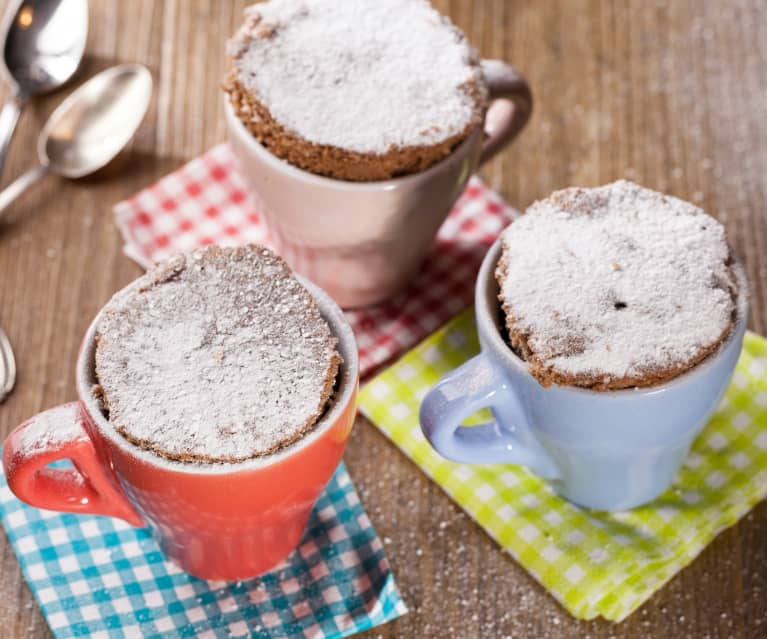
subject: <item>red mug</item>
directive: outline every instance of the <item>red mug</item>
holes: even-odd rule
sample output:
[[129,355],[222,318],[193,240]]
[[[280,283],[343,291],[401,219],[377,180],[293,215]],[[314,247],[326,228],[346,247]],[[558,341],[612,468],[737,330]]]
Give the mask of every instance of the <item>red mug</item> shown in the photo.
[[[283,561],[298,544],[315,502],[339,464],[355,418],[359,375],[357,349],[353,333],[340,309],[325,292],[303,279],[338,341],[338,350],[343,360],[332,405],[310,433],[291,446],[268,457],[231,464],[190,464],[170,461],[130,443],[111,426],[93,394],[96,317],[86,333],[77,362],[76,375],[78,401],[47,410],[17,427],[8,437],[3,448],[2,460],[10,489],[21,500],[33,506],[52,510],[118,517],[137,527],[148,524],[166,556],[192,575],[205,579],[238,580],[258,576]],[[47,465],[59,459],[71,459],[74,468],[52,468]]]

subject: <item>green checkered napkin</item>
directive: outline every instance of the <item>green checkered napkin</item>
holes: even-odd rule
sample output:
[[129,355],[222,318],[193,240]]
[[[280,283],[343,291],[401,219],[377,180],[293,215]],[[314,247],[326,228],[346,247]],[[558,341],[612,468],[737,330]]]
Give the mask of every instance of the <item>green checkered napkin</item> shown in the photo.
[[745,336],[744,349],[731,384],[720,407],[694,445],[674,485],[653,503],[626,513],[596,513],[581,509],[556,496],[547,484],[522,467],[509,465],[462,465],[445,460],[434,452],[421,433],[418,418],[419,402],[440,377],[480,351],[471,308],[446,325],[373,380],[361,392],[361,410],[575,616],[586,620],[598,616],[621,622],[675,574],[694,559],[717,534],[734,523],[767,494],[767,340],[750,333]]

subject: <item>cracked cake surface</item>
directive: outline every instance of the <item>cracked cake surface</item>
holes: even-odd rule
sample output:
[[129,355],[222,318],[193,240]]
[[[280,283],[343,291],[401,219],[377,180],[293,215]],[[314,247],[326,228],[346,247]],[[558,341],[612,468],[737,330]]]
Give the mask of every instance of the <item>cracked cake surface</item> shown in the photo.
[[706,358],[730,335],[736,320],[738,289],[724,227],[711,216],[689,203],[622,180],[596,188],[567,188],[535,203],[502,234],[502,253],[496,272],[511,347],[527,362],[529,370],[545,387],[553,383],[606,390],[657,385],[685,372]]
[[235,248],[210,247],[170,258],[112,298],[105,308],[97,326],[96,372],[99,395],[110,420],[118,432],[135,444],[174,461],[235,462],[268,455],[296,441],[312,429],[330,401],[340,361],[336,348],[337,342],[310,292],[298,281],[284,261],[268,249],[252,245]]
[[320,175],[351,181],[377,181],[421,171],[447,156],[482,121],[488,95],[477,55],[461,32],[425,0],[272,0],[246,8],[244,24],[227,45],[231,68],[224,84],[234,111],[255,138],[272,153],[298,167]]

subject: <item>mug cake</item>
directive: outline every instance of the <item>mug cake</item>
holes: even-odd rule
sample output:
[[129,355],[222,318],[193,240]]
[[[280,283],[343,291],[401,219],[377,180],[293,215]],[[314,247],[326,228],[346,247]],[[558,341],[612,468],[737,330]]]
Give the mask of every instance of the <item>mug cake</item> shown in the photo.
[[478,56],[460,31],[425,0],[271,0],[247,8],[243,25],[228,45],[230,69],[224,86],[236,116],[269,152],[297,167],[319,175],[350,181],[379,181],[422,171],[448,156],[482,122],[489,97]]
[[555,384],[605,390],[658,385],[687,372],[716,351],[730,335],[737,319],[738,288],[724,227],[697,206],[622,180],[596,188],[567,188],[533,204],[522,217],[502,234],[502,253],[496,272],[509,342],[516,353],[526,361],[530,372],[544,386]]
[[336,349],[337,342],[314,299],[281,258],[266,248],[252,245],[234,248],[210,247],[174,257],[155,267],[133,285],[114,296],[104,309],[97,327],[95,365],[98,384],[95,390],[111,423],[122,436],[139,446],[171,460],[208,463],[238,462],[275,453],[309,433],[330,404],[341,358]]

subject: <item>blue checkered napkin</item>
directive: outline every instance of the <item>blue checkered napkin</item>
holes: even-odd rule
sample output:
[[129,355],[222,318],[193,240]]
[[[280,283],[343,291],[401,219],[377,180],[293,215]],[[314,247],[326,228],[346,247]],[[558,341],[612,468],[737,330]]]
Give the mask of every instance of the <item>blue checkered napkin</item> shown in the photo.
[[345,637],[394,619],[406,612],[379,539],[361,505],[346,469],[342,463],[317,504],[300,547],[280,567],[260,578],[239,582],[214,582],[195,579],[164,559],[147,529],[136,529],[119,520],[103,517],[64,514],[27,507],[12,494],[0,469],[0,518],[18,557],[25,576],[56,638],[87,637],[97,639],[198,637],[202,639],[241,637],[286,638],[326,638]]

